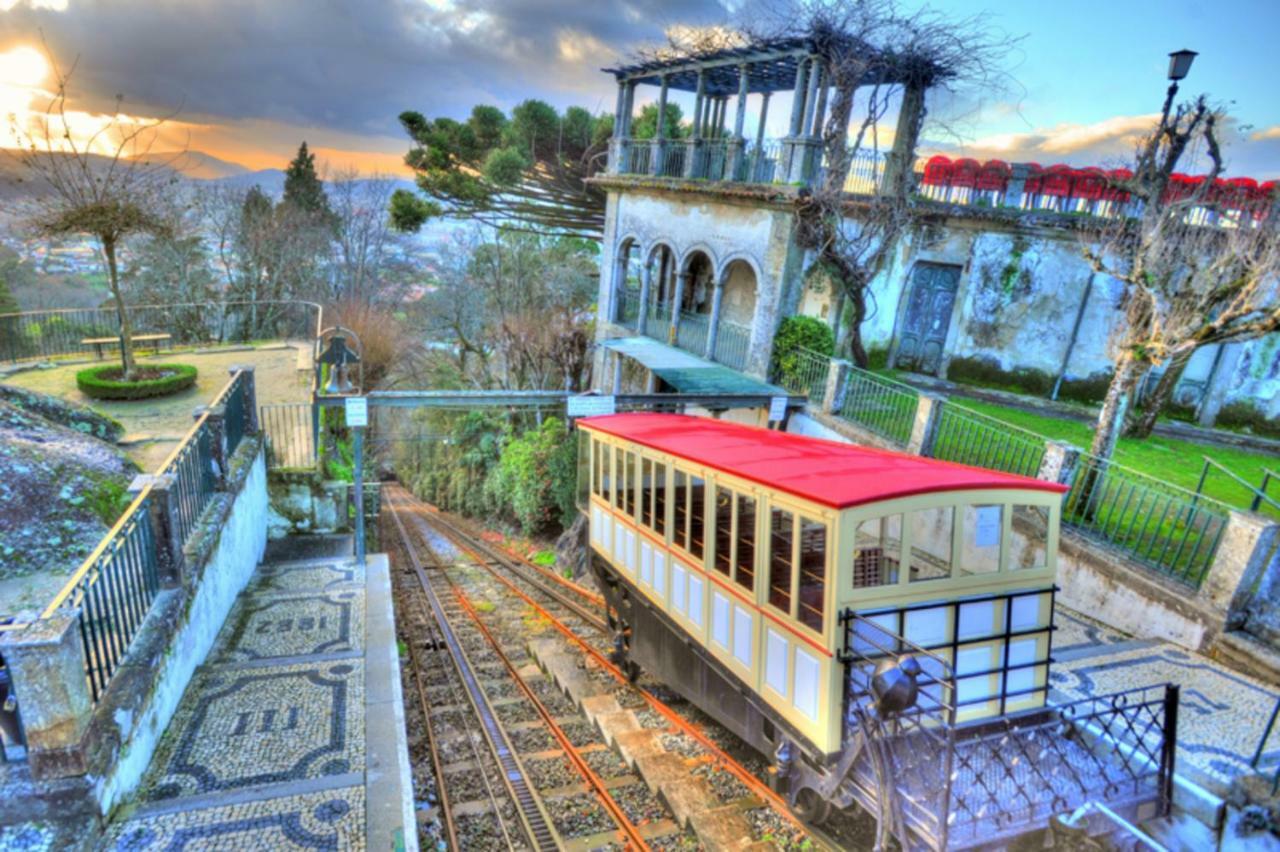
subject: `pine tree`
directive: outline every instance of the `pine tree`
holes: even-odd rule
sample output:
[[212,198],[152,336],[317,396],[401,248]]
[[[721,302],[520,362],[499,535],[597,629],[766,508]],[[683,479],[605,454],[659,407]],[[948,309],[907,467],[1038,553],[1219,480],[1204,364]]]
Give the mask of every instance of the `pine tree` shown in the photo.
[[301,143],[297,154],[287,167],[282,204],[315,216],[326,221],[333,219],[323,184],[316,171],[314,154],[310,153],[305,141]]

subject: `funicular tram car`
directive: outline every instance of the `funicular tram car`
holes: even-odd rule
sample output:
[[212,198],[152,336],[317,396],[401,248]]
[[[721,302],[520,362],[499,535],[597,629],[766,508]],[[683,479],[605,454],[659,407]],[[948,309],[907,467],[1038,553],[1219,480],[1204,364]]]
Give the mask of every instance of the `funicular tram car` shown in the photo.
[[[1050,817],[1097,799],[1136,819],[1167,809],[1172,775],[1171,731],[1176,719],[1176,694],[1122,696],[1057,709],[1047,705],[1062,486],[1024,477],[705,418],[671,414],[631,413],[582,418],[580,491],[588,486],[591,565],[607,600],[619,659],[662,680],[773,760],[770,779],[802,814],[814,820],[857,802],[875,814],[906,848],[961,848],[1044,828]],[[886,709],[872,683],[879,675],[880,687],[910,678],[908,707]]]

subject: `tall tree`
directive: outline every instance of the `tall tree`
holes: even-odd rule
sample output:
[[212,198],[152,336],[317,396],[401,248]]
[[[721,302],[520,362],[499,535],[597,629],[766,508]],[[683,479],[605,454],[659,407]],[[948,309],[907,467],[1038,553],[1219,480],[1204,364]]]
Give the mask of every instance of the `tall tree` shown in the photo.
[[329,183],[330,203],[334,219],[334,255],[329,277],[329,297],[334,300],[348,299],[362,302],[393,301],[400,295],[394,286],[401,282],[395,274],[397,270],[396,256],[405,239],[392,228],[389,207],[396,182],[390,176],[375,174],[364,178],[353,169],[342,169],[334,173]]
[[[1109,458],[1124,427],[1134,389],[1153,365],[1166,364],[1175,375],[1156,397],[1170,391],[1177,374],[1198,346],[1252,338],[1280,329],[1280,218],[1275,197],[1236,214],[1214,194],[1214,181],[1223,169],[1217,131],[1225,117],[1202,96],[1171,111],[1168,104],[1160,122],[1139,147],[1128,189],[1139,214],[1117,217],[1084,243],[1083,252],[1095,270],[1121,282],[1120,323],[1110,342],[1114,373],[1103,402],[1090,452],[1098,457]],[[1189,196],[1169,191],[1172,177],[1195,142],[1201,141],[1211,164],[1209,173]],[[1151,405],[1133,430],[1141,436],[1153,430],[1160,405]]]
[[282,203],[314,216],[318,222],[327,222],[332,215],[323,183],[316,169],[315,157],[308,149],[307,143],[303,140],[296,155],[286,168]]
[[142,121],[122,113],[123,98],[117,95],[115,111],[87,138],[83,138],[71,123],[67,107],[71,71],[63,73],[52,56],[48,57],[56,85],[46,111],[24,123],[10,116],[11,132],[18,146],[15,155],[29,177],[43,187],[29,221],[36,233],[49,238],[88,235],[95,240],[104,259],[120,331],[120,353],[123,378],[130,381],[136,376],[132,323],[121,286],[120,249],[126,240],[142,234],[163,235],[171,232],[173,188],[179,179],[173,165],[184,151],[157,156],[152,152],[166,119]]
[[391,208],[396,228],[413,231],[434,214],[544,233],[582,236],[599,240],[604,228],[604,194],[585,181],[605,168],[612,116],[593,116],[581,107],[571,107],[561,114],[542,101],[528,100],[515,107],[509,117],[495,107],[479,105],[463,123],[449,118],[429,119],[414,110],[400,114],[400,121],[413,144],[404,161],[414,170],[421,196],[401,189],[395,193]]

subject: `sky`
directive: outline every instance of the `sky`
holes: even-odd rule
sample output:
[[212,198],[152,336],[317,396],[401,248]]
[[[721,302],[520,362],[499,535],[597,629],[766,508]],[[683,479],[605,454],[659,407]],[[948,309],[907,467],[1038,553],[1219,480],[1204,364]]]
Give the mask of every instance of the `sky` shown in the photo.
[[[161,145],[185,147],[253,169],[282,167],[304,138],[329,167],[404,174],[402,158],[408,146],[396,116],[408,108],[432,117],[464,118],[477,102],[509,108],[529,97],[541,98],[561,108],[577,103],[599,113],[613,111],[617,84],[599,69],[625,59],[639,46],[660,42],[671,28],[733,24],[748,0],[148,0],[0,0],[0,144],[9,144],[10,114],[20,121],[45,104],[53,83],[49,60],[71,74],[69,105],[74,132],[87,136],[114,108],[119,94],[124,112],[141,120],[170,115]],[[979,16],[986,25],[1016,40],[1001,62],[1003,86],[933,94],[923,149],[1012,161],[1112,165],[1123,162],[1137,135],[1154,121],[1164,98],[1167,52],[1185,47],[1200,51],[1181,95],[1207,94],[1230,109],[1226,172],[1260,178],[1280,177],[1280,52],[1273,43],[1280,26],[1280,0],[934,0],[932,9],[958,16]],[[780,136],[789,109],[783,96],[771,105],[767,133]],[[640,102],[657,94],[641,90]]]

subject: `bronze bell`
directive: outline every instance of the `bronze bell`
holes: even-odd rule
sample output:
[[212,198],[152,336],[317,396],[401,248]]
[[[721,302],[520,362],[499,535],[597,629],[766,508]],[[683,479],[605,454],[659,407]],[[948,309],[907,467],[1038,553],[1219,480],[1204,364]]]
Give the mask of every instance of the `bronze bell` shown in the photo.
[[882,718],[896,715],[915,705],[919,691],[917,679],[921,672],[921,668],[914,656],[905,655],[901,657],[882,660],[876,667],[872,676],[871,689],[876,701],[877,710]]

